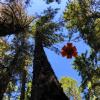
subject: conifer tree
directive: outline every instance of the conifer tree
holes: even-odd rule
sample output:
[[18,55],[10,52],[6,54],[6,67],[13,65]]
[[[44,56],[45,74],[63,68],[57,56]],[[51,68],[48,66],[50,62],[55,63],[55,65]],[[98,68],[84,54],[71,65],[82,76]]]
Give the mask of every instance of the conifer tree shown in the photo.
[[[98,92],[96,95],[97,89],[96,91],[97,87],[100,88],[98,84],[100,84],[99,79],[100,67],[99,63],[100,59],[99,54],[100,56],[100,10],[99,12],[100,5],[98,0],[72,0],[74,1],[69,0],[71,1],[67,4],[66,9],[64,13],[64,17],[67,29],[70,31],[71,35],[76,34],[78,31],[79,33],[79,35],[75,38],[82,38],[86,44],[90,46],[91,50],[89,54],[87,52],[82,54],[75,59],[74,63],[75,67],[74,68],[78,71],[82,78],[82,89],[84,92],[86,96],[86,100],[90,100],[95,97],[98,99],[99,99]],[[85,91],[87,87],[87,92],[85,92]]]

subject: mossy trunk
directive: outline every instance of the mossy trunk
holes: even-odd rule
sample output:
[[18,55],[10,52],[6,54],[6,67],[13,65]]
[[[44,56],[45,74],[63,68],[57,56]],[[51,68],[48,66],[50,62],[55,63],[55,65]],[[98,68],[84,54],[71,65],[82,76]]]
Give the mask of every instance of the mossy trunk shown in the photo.
[[57,79],[54,72],[53,71],[49,62],[43,48],[41,38],[40,40],[39,36],[36,36],[35,41],[34,59],[33,62],[33,74],[32,87],[31,96],[30,100],[69,100],[63,92],[62,88],[61,88],[60,84]]

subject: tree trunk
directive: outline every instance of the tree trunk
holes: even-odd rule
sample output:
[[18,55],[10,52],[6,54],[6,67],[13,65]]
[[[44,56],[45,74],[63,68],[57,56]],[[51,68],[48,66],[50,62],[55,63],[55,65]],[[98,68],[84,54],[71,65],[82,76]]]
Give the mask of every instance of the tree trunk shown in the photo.
[[35,47],[34,54],[33,69],[33,74],[32,87],[31,96],[30,100],[69,100],[63,92],[62,88],[61,88],[60,84],[57,79],[51,67],[50,63],[49,63],[46,55],[43,48],[41,38],[40,40],[39,36],[36,36],[35,39]]
[[22,77],[22,82],[21,91],[20,100],[25,100],[25,90],[26,78],[26,70],[23,70]]

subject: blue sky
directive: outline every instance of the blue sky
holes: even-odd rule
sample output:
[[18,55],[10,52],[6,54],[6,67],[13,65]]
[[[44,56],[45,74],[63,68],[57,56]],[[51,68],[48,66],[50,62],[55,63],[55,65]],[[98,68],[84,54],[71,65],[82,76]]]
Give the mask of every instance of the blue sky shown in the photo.
[[[47,55],[49,61],[52,66],[52,69],[53,67],[55,73],[58,78],[59,79],[64,76],[66,76],[71,77],[77,81],[78,81],[78,85],[79,85],[81,81],[81,77],[77,75],[79,74],[72,68],[73,66],[72,64],[74,59],[75,58],[71,59],[64,58],[60,55],[55,54],[52,50],[51,52],[50,50],[45,48],[45,51]],[[56,17],[55,16],[55,20],[59,20],[56,18],[59,18],[61,15],[61,17],[63,16],[63,12],[65,8],[67,0],[66,2],[66,0],[62,0],[61,4],[53,3],[47,5],[43,0],[32,0],[30,4],[32,6],[28,9],[28,13],[32,15],[37,14],[35,13],[41,14],[43,11],[44,10],[48,7],[50,6],[54,8],[60,8],[60,9]],[[89,48],[82,40],[78,42],[75,42],[72,44],[76,46],[78,51],[78,55],[79,55],[87,50],[89,50]],[[66,40],[65,42],[60,44],[59,47],[60,48],[62,48],[67,42]],[[67,32],[66,30],[65,32]]]

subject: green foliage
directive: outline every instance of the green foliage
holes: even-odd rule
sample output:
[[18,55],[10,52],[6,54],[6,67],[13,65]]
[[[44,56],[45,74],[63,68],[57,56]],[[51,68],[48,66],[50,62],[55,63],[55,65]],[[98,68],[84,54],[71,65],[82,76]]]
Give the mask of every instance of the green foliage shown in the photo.
[[99,94],[99,90],[97,93],[96,89],[97,87],[99,88],[100,81],[99,83],[100,78],[98,77],[100,77],[99,72],[100,74],[100,64],[99,66],[100,58],[99,56],[100,52],[100,18],[99,5],[97,0],[70,0],[67,4],[66,9],[64,13],[64,18],[66,26],[66,28],[72,33],[70,34],[74,34],[78,32],[79,32],[79,36],[76,37],[80,38],[80,37],[91,47],[92,51],[88,55],[87,57],[87,52],[77,57],[76,58],[74,62],[74,69],[78,71],[79,74],[82,78],[82,82],[81,86],[82,90],[86,94],[86,98],[87,100],[91,100],[95,97],[99,99],[99,95],[96,95],[96,93]]
[[61,78],[60,82],[63,89],[65,93],[68,97],[73,97],[73,100],[81,100],[80,91],[78,85],[77,87],[77,82],[71,78],[69,77],[64,77],[62,78]]
[[[32,82],[31,83],[32,78],[30,78],[31,74],[30,72],[29,74],[29,67],[32,63],[33,55],[33,45],[31,45],[28,41],[32,35],[32,39],[34,40],[38,34],[44,48],[45,47],[55,50],[57,52],[58,48],[54,48],[53,45],[60,42],[64,41],[64,37],[62,34],[58,34],[60,30],[62,24],[58,22],[54,22],[53,19],[58,9],[52,10],[54,9],[49,8],[42,14],[32,23],[31,23],[35,17],[31,17],[27,15],[24,8],[22,3],[14,2],[12,2],[14,0],[9,0],[10,2],[11,3],[4,4],[6,3],[0,3],[0,36],[4,36],[12,34],[16,34],[12,40],[11,43],[5,41],[5,39],[1,38],[0,39],[0,84],[2,80],[2,79],[9,80],[6,91],[5,90],[6,96],[4,96],[5,99],[8,95],[7,99],[10,98],[12,93],[19,93],[21,88],[20,87],[22,83],[22,78],[23,71],[26,71],[26,82],[25,99],[28,100],[30,97],[31,88]],[[72,0],[67,4],[66,9],[64,13],[64,16],[66,27],[72,34],[79,32],[79,37],[81,37],[90,47],[94,49],[87,57],[87,53],[81,55],[77,57],[76,58],[74,62],[74,69],[78,71],[82,78],[82,82],[81,86],[82,90],[86,95],[87,100],[91,99],[92,98],[99,98],[100,90],[100,74],[99,76],[100,70],[99,63],[100,59],[99,55],[100,45],[100,15],[98,7],[98,2],[94,0]],[[80,91],[76,81],[70,78],[66,77],[65,77],[61,79],[62,86],[65,92],[69,97],[73,97],[74,99],[79,100],[81,99],[80,95]],[[55,0],[46,0],[48,4],[49,3],[53,2]],[[21,96],[17,95],[16,96],[18,100],[19,100]],[[30,0],[26,0],[27,4]],[[21,84],[20,85],[19,87],[17,83]],[[87,90],[87,93],[84,91]]]
[[54,17],[57,12],[58,9],[52,10],[54,9],[48,8],[49,9],[45,10],[43,15],[41,16],[40,17],[35,23],[32,27],[32,34],[35,35],[36,35],[37,32],[40,39],[41,37],[41,41],[44,47],[49,47],[56,43],[63,41],[64,41],[64,37],[60,34],[58,34],[55,32],[60,30],[60,25],[61,27],[60,23],[57,23],[52,21]]
[[4,57],[5,54],[6,56],[5,51],[6,53],[9,47],[9,44],[4,40],[1,38],[0,41],[0,59],[1,61]]
[[[11,43],[7,42],[7,43],[9,43],[10,44],[6,46],[8,47],[10,47],[6,49],[8,50],[4,52],[4,51],[1,52],[5,54],[1,55],[0,56],[1,57],[3,57],[0,61],[0,68],[1,66],[2,64],[3,66],[2,70],[1,67],[0,69],[0,81],[4,83],[3,79],[4,81],[5,79],[5,84],[7,81],[8,86],[7,84],[7,88],[6,91],[3,91],[7,94],[6,97],[7,96],[11,95],[11,99],[12,97],[12,93],[16,93],[21,91],[17,90],[16,89],[17,85],[17,81],[19,83],[22,79],[22,76],[23,70],[26,70],[26,76],[28,72],[28,67],[32,62],[31,52],[30,49],[31,51],[31,46],[29,42],[28,43],[27,35],[23,34],[19,34],[15,36],[11,39]],[[2,46],[1,46],[2,48],[0,49],[3,50],[5,49],[2,49],[3,47],[3,46],[6,47],[5,42],[1,42]],[[19,85],[18,88],[20,89]],[[17,97],[20,95],[16,96],[18,95],[15,96]],[[0,86],[2,84],[1,82]],[[0,89],[2,88],[1,86]],[[3,97],[5,98],[5,96]],[[3,44],[4,43],[4,46]],[[20,81],[19,80],[20,78]]]
[[[66,23],[66,27],[73,33],[78,32],[79,30],[80,34],[80,36],[83,40],[84,38],[84,41],[96,51],[99,51],[100,49],[100,24],[99,25],[100,21],[100,16],[98,4],[96,2],[98,1],[93,0],[95,1],[91,0],[86,0],[82,1],[74,0],[75,1],[71,1],[67,4],[66,9],[64,13],[64,18]],[[96,9],[93,9],[94,8]]]
[[1,77],[6,74],[7,70],[7,66],[4,65],[7,65],[7,61],[6,63],[4,62],[8,59],[11,59],[12,58],[11,55],[7,54],[8,50],[9,52],[10,46],[6,41],[5,39],[1,38],[0,41],[0,75]]
[[[5,80],[5,76],[8,81],[4,81],[8,83],[6,85],[8,90],[3,92],[6,93],[6,96],[4,96],[5,99],[6,97],[13,98],[9,96],[12,96],[12,93],[17,93],[21,92],[21,87],[18,87],[17,91],[16,88],[18,82],[20,85],[21,86],[22,82],[23,76],[22,76],[24,69],[26,72],[26,83],[24,84],[27,84],[27,81],[31,81],[31,77],[29,80],[28,78],[29,70],[28,68],[31,63],[32,65],[33,53],[33,45],[31,46],[29,41],[28,43],[28,38],[29,40],[32,35],[34,37],[31,39],[34,39],[36,35],[36,34],[38,30],[38,34],[39,38],[41,38],[42,41],[41,41],[44,47],[50,47],[55,43],[57,43],[64,40],[63,38],[60,34],[54,33],[60,29],[60,24],[58,23],[53,22],[53,20],[52,20],[55,15],[56,12],[57,14],[57,10],[58,9],[54,10],[50,8],[48,10],[44,11],[44,14],[38,19],[33,23],[32,24],[32,30],[31,32],[31,27],[29,27],[30,19],[32,18],[27,17],[24,11],[24,9],[22,9],[20,5],[17,5],[17,3],[13,3],[6,5],[6,4],[4,5],[3,10],[1,13],[4,14],[0,17],[6,16],[4,17],[6,20],[6,25],[7,27],[1,27],[4,28],[8,31],[6,33],[2,35],[2,34],[0,36],[4,36],[12,33],[8,33],[11,32],[14,27],[17,26],[16,30],[21,29],[18,27],[22,27],[26,29],[25,30],[17,31],[15,33],[13,33],[16,35],[12,37],[11,42],[12,43],[7,42],[9,43],[9,48],[6,47],[5,42],[4,44],[1,40],[1,45],[2,45],[0,50],[1,50],[3,54],[0,54],[0,57],[3,57],[3,55],[6,59],[1,62],[1,64],[5,63],[4,66],[5,67],[8,69],[6,70],[1,74],[1,71],[3,71],[3,69],[0,70],[0,74],[3,80],[4,78]],[[28,85],[25,91],[25,98],[29,98],[30,97],[31,87]],[[6,49],[4,48],[7,48],[9,57],[5,56]],[[8,26],[8,21],[13,27],[13,28],[9,28],[10,25]],[[16,95],[17,100],[19,97],[19,95]],[[1,33],[4,33],[4,31],[0,31]],[[11,30],[9,32],[8,28],[9,29]],[[15,34],[17,32],[19,34],[16,34]],[[1,90],[1,86],[0,88]]]
[[32,82],[30,80],[29,83],[28,81],[26,85],[27,87],[26,94],[25,97],[26,95],[26,100],[30,100],[29,99],[31,96],[31,92]]
[[[97,87],[100,88],[99,83],[100,85],[100,77],[99,72],[100,74],[100,68],[98,62],[100,61],[96,60],[99,58],[96,58],[96,54],[93,52],[91,52],[90,56],[87,57],[87,53],[83,54],[82,55],[77,57],[74,62],[74,69],[78,71],[79,72],[79,76],[80,74],[82,78],[82,85],[81,83],[82,92],[83,90],[86,95],[88,99],[89,96],[90,98],[94,96],[97,98],[99,98],[99,91],[97,92],[96,89]],[[85,93],[85,91],[87,88],[88,93]],[[95,94],[97,93],[97,95]]]

